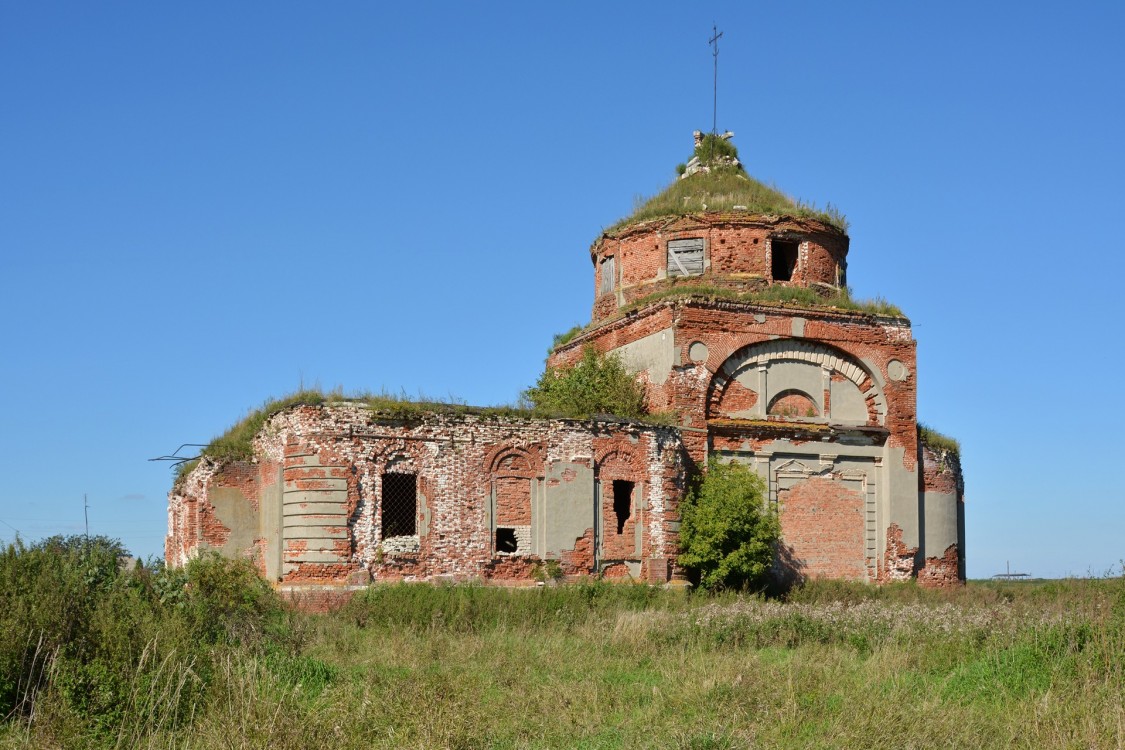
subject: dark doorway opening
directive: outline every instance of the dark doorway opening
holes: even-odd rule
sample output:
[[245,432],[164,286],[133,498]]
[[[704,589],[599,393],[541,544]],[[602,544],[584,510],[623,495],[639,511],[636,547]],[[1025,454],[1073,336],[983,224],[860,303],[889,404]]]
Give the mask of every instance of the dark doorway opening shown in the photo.
[[771,240],[772,276],[774,281],[791,281],[795,272],[798,260],[799,242],[795,241],[781,240]]
[[623,480],[613,480],[612,484],[613,498],[613,510],[616,517],[617,527],[617,534],[622,534],[625,523],[631,515],[632,497],[635,482]]

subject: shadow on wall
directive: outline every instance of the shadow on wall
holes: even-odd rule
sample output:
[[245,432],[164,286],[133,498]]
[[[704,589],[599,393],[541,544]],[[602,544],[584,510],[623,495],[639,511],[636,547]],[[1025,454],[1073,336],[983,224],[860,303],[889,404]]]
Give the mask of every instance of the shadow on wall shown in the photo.
[[796,556],[792,547],[783,543],[779,543],[770,577],[774,586],[780,591],[786,591],[802,584],[807,580],[803,572],[806,566],[806,561]]

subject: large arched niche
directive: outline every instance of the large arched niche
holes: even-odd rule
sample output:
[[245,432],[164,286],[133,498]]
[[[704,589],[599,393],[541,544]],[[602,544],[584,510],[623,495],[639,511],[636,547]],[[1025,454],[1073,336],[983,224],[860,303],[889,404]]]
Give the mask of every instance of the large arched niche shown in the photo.
[[[849,425],[884,425],[887,409],[885,395],[867,369],[851,356],[835,348],[815,342],[780,339],[747,346],[733,353],[716,372],[709,387],[707,402],[707,419],[777,419]],[[801,403],[797,409],[789,405]]]

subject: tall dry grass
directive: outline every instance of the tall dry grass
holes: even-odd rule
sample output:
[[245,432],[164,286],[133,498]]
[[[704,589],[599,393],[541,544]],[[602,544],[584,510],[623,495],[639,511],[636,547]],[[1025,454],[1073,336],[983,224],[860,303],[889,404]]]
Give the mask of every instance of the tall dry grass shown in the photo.
[[972,584],[952,592],[820,582],[792,592],[787,599],[688,595],[640,586],[597,584],[524,590],[472,587],[388,586],[372,588],[338,613],[317,616],[287,612],[236,564],[211,559],[186,573],[129,572],[89,591],[89,621],[68,640],[34,634],[44,621],[17,600],[29,592],[0,591],[16,601],[0,614],[0,633],[27,632],[0,645],[29,658],[0,660],[24,671],[2,674],[24,698],[0,724],[0,747],[189,748],[439,748],[1046,747],[1116,748],[1125,745],[1125,581],[1119,577],[1034,584]]

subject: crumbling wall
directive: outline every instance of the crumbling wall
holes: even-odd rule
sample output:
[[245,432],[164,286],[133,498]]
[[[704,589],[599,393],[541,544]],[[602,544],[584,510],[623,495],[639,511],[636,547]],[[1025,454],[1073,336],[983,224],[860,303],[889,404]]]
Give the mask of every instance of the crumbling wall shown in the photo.
[[[893,522],[905,546],[922,549],[925,518],[919,496],[920,471],[916,419],[916,350],[909,323],[905,319],[821,308],[803,309],[716,300],[667,299],[595,328],[553,353],[552,364],[570,362],[588,341],[605,351],[617,351],[667,328],[674,333],[674,362],[662,383],[656,383],[649,370],[657,361],[643,362],[650,403],[675,411],[683,431],[681,437],[693,465],[703,466],[716,441],[729,443],[723,450],[770,453],[811,442],[846,443],[845,447],[827,446],[823,453],[848,456],[859,439],[862,454],[883,468],[873,476],[877,498],[864,551],[870,578],[878,578],[888,540],[887,530]],[[754,388],[755,372],[737,378],[738,363],[757,352],[766,352],[762,365],[771,369],[770,357],[795,363],[777,368],[774,374],[783,379],[796,365],[824,371],[817,383],[802,383],[812,404],[792,414],[768,414],[768,404]],[[776,427],[799,426],[791,435],[778,435]],[[769,387],[770,399],[778,392]]]
[[921,467],[920,500],[922,507],[923,525],[922,544],[920,554],[922,560],[918,578],[920,584],[931,586],[950,586],[965,581],[964,542],[964,483],[958,456],[954,452],[935,449],[923,444],[918,447]]
[[[221,506],[235,477],[259,477],[239,489],[249,508],[263,505],[259,465],[283,466],[284,490],[278,496],[282,519],[276,540],[281,556],[277,577],[284,586],[354,585],[369,580],[464,580],[531,581],[545,559],[557,559],[568,576],[597,574],[602,560],[622,562],[633,577],[666,576],[676,550],[667,533],[666,513],[675,512],[682,487],[675,476],[682,447],[674,429],[636,424],[424,413],[401,417],[380,416],[361,404],[298,406],[274,416],[254,441],[256,463],[198,466],[170,497],[169,564],[179,564],[208,545],[230,554],[229,538],[256,538],[258,518],[225,526],[213,521],[216,500]],[[411,534],[384,537],[388,476],[413,477]],[[615,514],[607,532],[605,514],[623,510],[612,506],[612,492],[599,494],[598,481],[630,483],[629,517],[617,529]],[[270,541],[250,547],[270,549]]]
[[[671,286],[699,284],[724,287],[743,292],[759,291],[772,281],[771,244],[775,238],[799,242],[799,257],[788,284],[832,288],[842,285],[849,241],[847,236],[814,220],[726,213],[685,216],[670,220],[656,220],[629,226],[600,237],[590,249],[593,264],[595,300],[592,321],[603,320],[645,296]],[[702,275],[678,276],[668,266],[668,242],[688,239],[704,241]],[[603,281],[602,274],[612,266],[614,275],[612,282]],[[603,262],[611,256],[614,260],[611,266]]]

